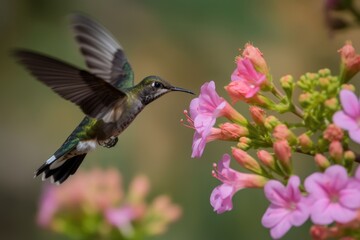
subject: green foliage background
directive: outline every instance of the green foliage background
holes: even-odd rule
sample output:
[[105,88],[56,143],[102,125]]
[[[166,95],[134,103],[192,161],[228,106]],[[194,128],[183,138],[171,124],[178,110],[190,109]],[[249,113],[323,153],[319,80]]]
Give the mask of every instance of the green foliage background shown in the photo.
[[[234,58],[245,43],[251,42],[263,52],[275,79],[290,73],[296,78],[307,71],[316,71],[320,68],[328,67],[337,73],[339,60],[337,51],[347,39],[352,40],[355,47],[360,50],[360,29],[355,28],[331,35],[324,25],[323,1],[269,0],[218,1],[214,0],[107,0],[103,1],[77,0],[0,0],[0,108],[2,112],[0,119],[0,239],[63,239],[58,236],[39,229],[34,222],[42,183],[39,179],[32,179],[33,171],[54,152],[83,117],[82,113],[76,106],[62,99],[34,79],[10,58],[10,50],[15,47],[29,48],[52,55],[81,67],[85,67],[83,60],[72,37],[66,17],[70,12],[79,11],[91,15],[109,29],[124,47],[133,67],[137,81],[148,75],[155,74],[161,76],[176,85],[196,91],[206,81],[215,80],[219,93],[228,99],[222,87],[228,83],[235,65]],[[95,166],[116,167],[122,172],[125,185],[137,173],[145,173],[152,181],[152,195],[167,193],[184,208],[183,218],[171,227],[165,235],[151,239],[183,240],[218,239],[270,239],[268,230],[263,228],[260,221],[267,206],[262,190],[243,190],[234,197],[234,211],[220,215],[213,213],[209,200],[210,192],[220,183],[211,176],[212,163],[218,161],[224,152],[229,152],[229,144],[209,143],[201,160],[190,158],[193,131],[180,126],[179,119],[183,118],[182,111],[189,106],[191,97],[185,94],[173,93],[161,98],[147,108],[121,136],[117,146],[111,149],[100,148],[89,155],[81,168],[90,168]],[[284,239],[308,239],[308,226],[292,229]],[[302,160],[300,155],[295,161],[305,171],[311,164],[309,159]],[[248,116],[246,105],[238,104],[239,110]]]

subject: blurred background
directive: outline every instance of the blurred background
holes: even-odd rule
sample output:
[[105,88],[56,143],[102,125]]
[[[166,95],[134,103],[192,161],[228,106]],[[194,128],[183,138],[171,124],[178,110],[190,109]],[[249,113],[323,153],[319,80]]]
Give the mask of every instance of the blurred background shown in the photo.
[[[337,32],[331,32],[325,23],[323,0],[267,0],[220,1],[214,0],[106,0],[102,1],[76,0],[0,0],[0,101],[2,112],[0,119],[0,239],[65,239],[37,228],[35,220],[42,183],[40,179],[33,179],[33,171],[53,154],[83,117],[82,113],[75,105],[62,99],[32,77],[10,57],[10,50],[16,47],[27,48],[43,52],[83,68],[85,65],[70,31],[67,16],[74,11],[84,12],[96,19],[109,29],[123,46],[134,70],[137,82],[147,75],[156,74],[176,85],[198,92],[200,87],[205,81],[214,80],[221,95],[228,99],[223,87],[227,84],[235,67],[234,58],[245,43],[251,42],[263,52],[275,80],[286,74],[291,74],[296,78],[307,71],[316,71],[327,66],[337,75],[339,62],[337,51],[347,39],[352,41],[356,49],[360,49],[360,29],[352,28]],[[110,149],[100,148],[88,155],[81,169],[98,166],[118,168],[123,176],[125,184],[138,172],[148,176],[152,185],[152,194],[166,193],[183,208],[183,215],[180,221],[172,225],[166,234],[152,239],[270,239],[268,230],[262,227],[261,218],[268,204],[261,190],[243,190],[235,195],[233,211],[218,215],[214,213],[209,202],[210,193],[220,182],[211,176],[212,163],[218,161],[225,152],[230,152],[229,144],[208,144],[202,159],[190,159],[193,131],[182,126],[179,121],[193,97],[179,93],[173,93],[165,96],[148,106],[121,136],[116,147]],[[283,239],[308,239],[309,225],[291,230]],[[238,103],[239,110],[247,115],[248,107]],[[298,159],[297,164],[306,168],[307,164]]]

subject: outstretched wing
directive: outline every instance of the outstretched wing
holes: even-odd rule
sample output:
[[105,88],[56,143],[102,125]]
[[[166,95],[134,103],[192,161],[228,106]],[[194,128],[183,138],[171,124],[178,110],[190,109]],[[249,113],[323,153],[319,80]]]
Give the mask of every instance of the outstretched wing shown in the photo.
[[23,65],[40,81],[51,88],[58,94],[64,98],[78,105],[85,114],[93,118],[101,119],[107,115],[114,106],[117,106],[127,98],[126,94],[108,83],[88,72],[77,68],[68,64],[50,57],[41,54],[26,50],[16,50],[14,53],[15,58]]
[[134,75],[125,55],[123,49],[106,29],[98,23],[86,16],[78,14],[71,16],[71,24],[74,31],[76,39],[80,47],[81,52],[85,58],[85,60],[90,72],[103,79],[117,88],[122,89],[132,87],[134,84]]

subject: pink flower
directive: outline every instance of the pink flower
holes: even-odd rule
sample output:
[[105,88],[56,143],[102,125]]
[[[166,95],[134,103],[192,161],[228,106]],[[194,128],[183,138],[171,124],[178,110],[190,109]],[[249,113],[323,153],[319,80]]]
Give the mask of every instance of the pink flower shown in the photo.
[[230,155],[224,154],[218,165],[214,164],[215,169],[213,172],[213,176],[217,178],[224,183],[216,187],[213,191],[210,198],[210,202],[213,207],[215,212],[219,214],[228,211],[232,210],[232,198],[235,193],[240,190],[244,188],[260,188],[264,186],[267,180],[267,178],[258,175],[241,173],[230,168]]
[[106,209],[105,216],[106,220],[112,225],[118,228],[124,235],[130,237],[133,233],[133,228],[131,223],[137,216],[136,217],[136,212],[132,207],[128,206],[124,206],[120,208],[111,208],[107,210]]
[[295,176],[291,176],[288,182],[287,186],[282,185],[279,181],[274,180],[270,180],[265,186],[264,190],[267,198],[271,203],[263,216],[262,221],[263,226],[271,229],[270,231],[272,238],[277,239],[281,238],[292,226],[300,226],[308,219],[309,215],[309,208],[306,203],[306,199],[302,195],[299,189],[300,181],[299,177]]
[[187,120],[191,126],[195,129],[192,148],[193,150],[192,157],[201,157],[205,147],[207,137],[210,135],[212,127],[214,126],[217,118],[223,115],[222,109],[225,109],[227,102],[216,93],[215,88],[215,84],[212,80],[211,82],[203,84],[201,88],[200,94],[198,98],[193,99],[190,104],[190,116],[187,116]]
[[349,178],[345,168],[339,165],[334,165],[326,169],[324,173],[314,173],[305,179],[305,188],[309,194],[309,198],[312,204],[310,206],[311,218],[314,223],[323,225],[332,223],[334,221],[342,223],[346,223],[352,220],[356,217],[357,210],[360,206],[360,190],[351,178]]
[[37,222],[40,226],[44,227],[48,227],[51,225],[53,218],[57,211],[59,207],[59,204],[56,197],[56,188],[55,186],[46,184],[42,193],[40,201],[40,208],[37,215]]
[[237,58],[237,67],[234,71],[231,76],[231,80],[235,85],[229,84],[229,88],[226,89],[230,92],[237,92],[241,99],[246,98],[246,99],[254,97],[260,89],[261,85],[263,84],[266,79],[265,75],[261,73],[257,73],[250,59],[246,58]]
[[340,99],[343,110],[336,112],[333,117],[333,122],[338,126],[343,129],[348,131],[350,137],[354,142],[360,143],[360,101],[352,91],[346,90],[342,90],[340,93]]

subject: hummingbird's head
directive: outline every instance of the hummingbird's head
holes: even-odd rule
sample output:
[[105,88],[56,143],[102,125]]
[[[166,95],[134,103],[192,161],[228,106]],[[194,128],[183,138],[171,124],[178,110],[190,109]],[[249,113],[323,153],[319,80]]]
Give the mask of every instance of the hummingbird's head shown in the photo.
[[148,104],[159,97],[169,92],[174,91],[178,91],[187,93],[191,94],[195,94],[193,92],[183,88],[175,87],[170,84],[164,80],[157,76],[149,76],[145,78],[138,84],[140,88],[139,89],[138,88],[140,97],[144,105]]

